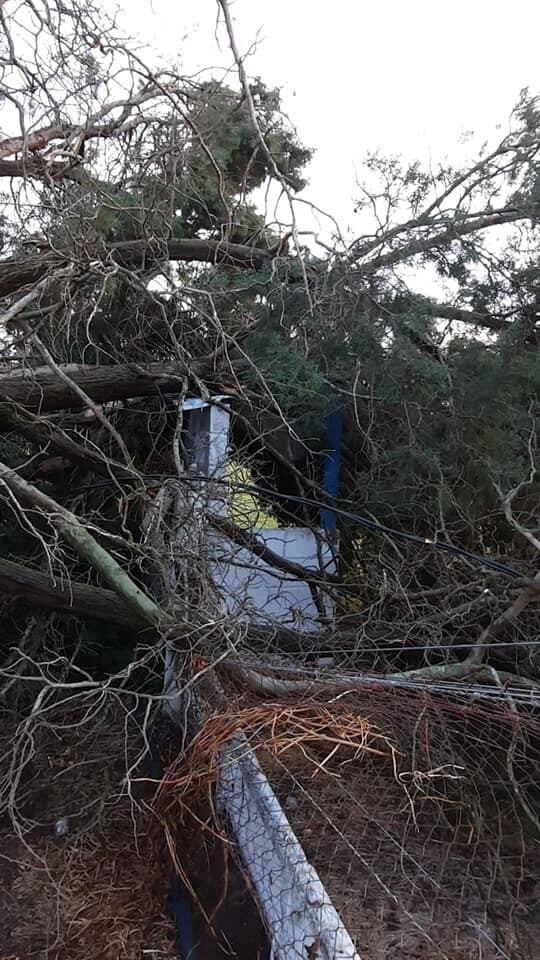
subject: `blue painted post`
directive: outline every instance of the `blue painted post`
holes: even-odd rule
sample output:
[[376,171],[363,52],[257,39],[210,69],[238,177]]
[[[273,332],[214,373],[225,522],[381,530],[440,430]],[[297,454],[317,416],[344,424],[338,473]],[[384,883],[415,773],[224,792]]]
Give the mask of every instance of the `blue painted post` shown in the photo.
[[[336,504],[339,488],[341,458],[342,412],[340,402],[335,400],[331,411],[327,418],[326,427],[326,445],[327,451],[325,457],[323,473],[323,489],[325,501],[331,504]],[[323,508],[321,512],[321,520],[322,526],[328,533],[332,533],[336,526],[336,516],[333,510]]]

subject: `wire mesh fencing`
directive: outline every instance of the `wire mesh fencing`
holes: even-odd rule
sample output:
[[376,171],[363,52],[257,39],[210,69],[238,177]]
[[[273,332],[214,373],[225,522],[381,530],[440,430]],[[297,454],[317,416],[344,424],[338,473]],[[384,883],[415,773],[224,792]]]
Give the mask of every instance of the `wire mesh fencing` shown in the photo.
[[264,701],[227,691],[227,710],[211,711],[192,744],[181,778],[170,777],[187,810],[198,790],[216,785],[210,806],[212,829],[221,835],[225,853],[236,857],[261,912],[275,958],[317,958],[396,960],[403,957],[433,960],[533,960],[540,929],[538,906],[540,863],[538,800],[540,726],[536,717],[508,702],[492,704],[421,692],[370,688],[285,700]]

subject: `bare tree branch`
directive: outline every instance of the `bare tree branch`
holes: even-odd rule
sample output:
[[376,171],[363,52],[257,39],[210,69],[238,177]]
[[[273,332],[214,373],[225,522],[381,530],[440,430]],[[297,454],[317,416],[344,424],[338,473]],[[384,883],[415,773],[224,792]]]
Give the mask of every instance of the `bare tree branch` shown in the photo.
[[[357,269],[363,275],[368,275],[380,270],[406,262],[416,256],[444,246],[462,238],[479,232],[494,226],[518,222],[524,220],[530,220],[534,213],[531,209],[510,206],[506,209],[493,213],[485,213],[474,218],[461,220],[455,217],[441,230],[431,232],[425,237],[423,233],[399,247],[365,262],[358,262]],[[352,260],[357,260],[353,253]],[[424,223],[418,225],[424,227]]]
[[512,323],[510,319],[492,314],[482,312],[447,304],[426,300],[420,302],[420,307],[430,316],[436,319],[445,319],[452,320],[497,331],[507,330],[511,327]]
[[[96,260],[91,262],[95,264],[117,264],[128,269],[149,269],[158,262],[170,261],[197,262],[213,264],[222,264],[256,270],[271,262],[274,254],[270,249],[222,241],[193,238],[163,242],[138,240],[106,245],[102,251],[96,250]],[[70,260],[69,255],[64,256],[56,252],[45,252],[37,256],[21,258],[15,257],[0,261],[0,297],[6,296],[40,280],[55,270],[66,265]]]
[[248,530],[244,530],[229,519],[215,515],[208,515],[209,524],[235,543],[244,548],[270,566],[282,571],[293,578],[314,582],[329,589],[331,584],[340,582],[340,577],[330,573],[326,574],[316,569],[311,570],[295,562],[282,557],[270,548],[253,533]]
[[38,156],[14,160],[0,160],[0,178],[24,178],[54,181],[64,179],[82,183],[87,176],[80,165],[76,165],[71,161],[63,162],[59,161],[46,163]]

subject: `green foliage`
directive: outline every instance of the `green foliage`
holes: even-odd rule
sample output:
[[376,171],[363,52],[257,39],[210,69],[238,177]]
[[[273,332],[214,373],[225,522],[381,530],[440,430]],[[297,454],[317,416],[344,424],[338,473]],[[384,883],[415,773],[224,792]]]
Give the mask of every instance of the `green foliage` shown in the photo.
[[[343,495],[360,511],[427,536],[444,526],[445,535],[479,545],[475,538],[482,537],[483,547],[496,549],[501,540],[512,535],[503,516],[499,491],[507,492],[530,476],[530,434],[539,415],[540,377],[537,348],[520,340],[518,330],[489,339],[453,332],[438,350],[428,347],[440,338],[440,329],[419,302],[416,308],[399,297],[388,298],[386,310],[374,309],[372,295],[350,297],[338,275],[325,282],[324,291],[311,290],[311,304],[301,284],[279,290],[275,303],[269,302],[254,336],[248,342],[250,355],[279,404],[305,439],[321,438],[331,383],[347,389],[342,397],[345,419]],[[538,483],[526,492],[529,503],[539,496]],[[523,497],[516,502],[516,510],[528,510]],[[388,295],[379,289],[376,303]]]
[[[434,172],[393,158],[369,157],[368,174],[381,180],[381,193],[367,197],[365,211],[381,199],[385,212],[366,244],[367,270],[361,254],[320,260],[308,249],[299,257],[277,257],[255,272],[221,264],[171,264],[154,284],[154,259],[129,272],[105,261],[103,244],[148,238],[158,251],[163,241],[185,237],[223,239],[264,247],[277,241],[277,231],[264,222],[253,193],[277,173],[293,192],[305,186],[304,169],[311,156],[281,115],[279,93],[257,81],[251,89],[258,121],[272,159],[263,148],[242,95],[215,80],[189,89],[178,115],[164,115],[148,137],[123,155],[111,180],[55,186],[54,204],[42,206],[53,247],[74,249],[73,264],[83,261],[82,280],[54,279],[39,304],[48,311],[39,333],[60,363],[147,363],[152,360],[216,358],[216,367],[232,358],[241,368],[237,389],[252,427],[242,438],[282,428],[284,457],[293,457],[291,436],[301,450],[300,469],[319,478],[327,412],[339,392],[344,414],[342,494],[349,508],[428,537],[434,532],[494,553],[514,534],[503,514],[500,497],[530,476],[534,423],[539,414],[540,376],[536,322],[539,299],[536,233],[531,231],[527,251],[511,236],[501,270],[496,271],[478,236],[456,237],[477,202],[489,213],[503,187],[528,211],[536,209],[539,171],[505,152],[499,181],[490,166],[484,182],[475,175],[470,201],[452,208],[450,185],[461,173],[447,165]],[[458,301],[478,311],[513,312],[515,323],[499,334],[443,327],[425,298],[411,294],[395,265],[384,267],[385,257],[401,244],[410,251],[404,262],[451,280]],[[172,442],[165,404],[157,398],[107,413],[123,435],[137,469],[152,474],[172,468],[159,457]],[[128,518],[120,520],[117,491],[95,485],[78,506],[105,531],[137,539],[138,516],[134,504]],[[81,659],[93,673],[115,669],[124,657],[125,637],[88,626],[82,636]],[[532,523],[540,496],[537,476],[514,502],[517,517]],[[54,479],[53,496],[64,504],[87,478],[74,473]],[[2,552],[34,542],[14,520],[0,536]],[[6,440],[2,459],[20,465],[33,453],[23,444]],[[524,100],[521,121],[525,137],[537,129],[538,113]],[[103,452],[118,454],[106,430],[89,437]],[[430,222],[421,216],[437,189],[444,195]],[[299,492],[283,463],[275,481]],[[268,461],[253,464],[254,476],[263,474]],[[357,530],[347,530],[343,541],[357,542]],[[26,363],[42,362],[29,346]],[[83,268],[94,256],[103,269]],[[254,442],[248,457],[265,456]],[[248,504],[237,505],[249,518]]]
[[397,518],[404,526],[425,530],[444,522],[449,533],[456,538],[465,531],[468,537],[483,524],[493,523],[493,536],[497,537],[502,518],[497,484],[505,493],[524,480],[530,472],[528,443],[540,392],[540,367],[535,357],[525,353],[506,360],[499,345],[489,346],[467,338],[452,338],[446,349],[443,363],[430,359],[397,336],[388,350],[385,364],[371,374],[377,401],[371,439],[378,452],[376,472],[364,494],[365,501],[376,515]]
[[[214,81],[203,84],[194,97],[190,111],[190,119],[198,131],[185,155],[185,165],[181,173],[176,193],[178,220],[176,231],[181,227],[191,236],[203,229],[221,231],[226,225],[230,239],[240,242],[266,232],[258,212],[244,200],[273,173],[272,166],[257,137],[245,101],[234,92]],[[286,127],[280,114],[279,91],[268,90],[260,81],[251,88],[259,124],[276,167],[294,191],[306,185],[300,173],[312,154],[300,145],[293,131]],[[231,223],[230,210],[235,212]],[[242,196],[242,203],[234,202]]]
[[[278,404],[285,414],[294,419],[305,414],[309,409],[317,418],[327,400],[328,388],[318,367],[311,360],[307,359],[289,343],[275,333],[258,333],[250,341],[251,355],[257,367],[261,370],[267,371],[271,379],[272,392]],[[255,374],[251,377],[255,385]]]
[[[273,166],[257,137],[245,101],[235,92],[215,80],[201,85],[191,99],[187,116],[192,135],[183,149],[181,161],[175,163],[173,173],[155,161],[148,164],[144,177],[138,177],[136,186],[100,184],[95,204],[95,228],[98,236],[110,242],[132,239],[141,236],[171,236],[178,239],[196,235],[202,230],[222,235],[225,228],[231,241],[242,242],[266,235],[266,228],[255,207],[246,202],[246,197],[263,184],[267,177],[274,174]],[[301,173],[312,153],[300,144],[294,132],[286,126],[281,116],[279,91],[268,89],[259,81],[251,87],[259,123],[274,164],[293,190],[300,190],[306,184]],[[176,127],[172,120],[163,133],[162,149],[171,149],[169,129]]]

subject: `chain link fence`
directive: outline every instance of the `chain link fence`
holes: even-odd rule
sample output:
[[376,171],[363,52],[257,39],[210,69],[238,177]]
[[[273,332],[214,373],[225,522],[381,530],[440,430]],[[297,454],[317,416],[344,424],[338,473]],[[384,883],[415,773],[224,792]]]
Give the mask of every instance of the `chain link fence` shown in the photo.
[[187,766],[174,786],[186,810],[202,785],[218,784],[212,798],[212,829],[219,831],[225,852],[238,861],[264,919],[274,958],[397,960],[405,957],[426,960],[533,960],[540,931],[538,904],[540,865],[538,797],[540,726],[535,715],[506,701],[494,703],[398,689],[357,689],[332,693],[323,696],[263,701],[227,692],[227,709],[212,710],[193,741]]

